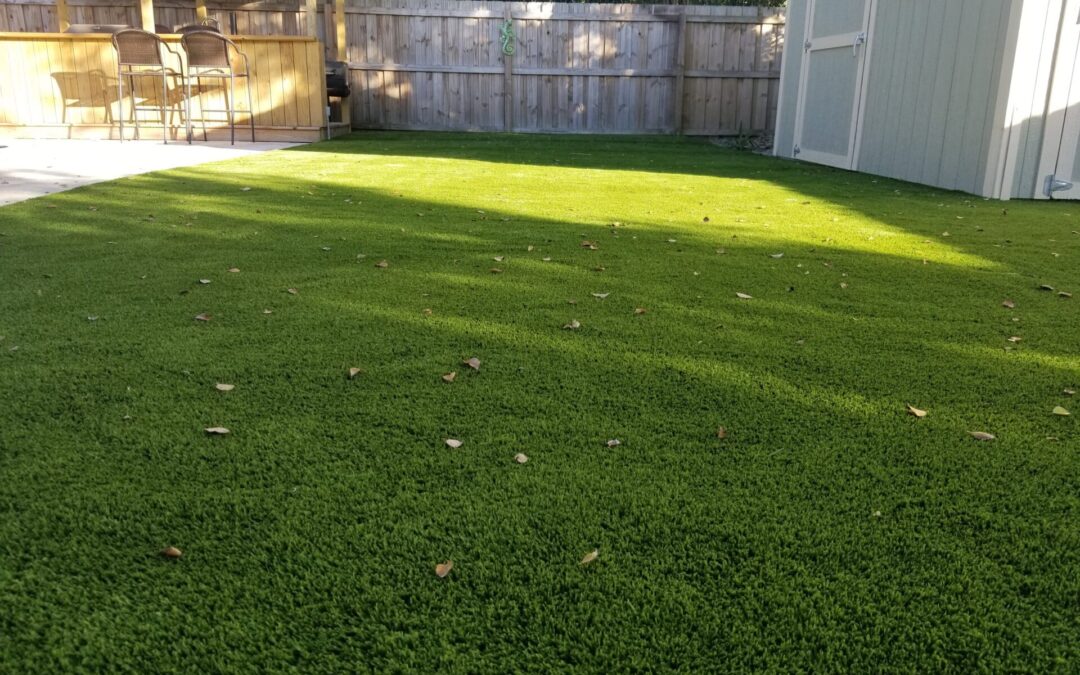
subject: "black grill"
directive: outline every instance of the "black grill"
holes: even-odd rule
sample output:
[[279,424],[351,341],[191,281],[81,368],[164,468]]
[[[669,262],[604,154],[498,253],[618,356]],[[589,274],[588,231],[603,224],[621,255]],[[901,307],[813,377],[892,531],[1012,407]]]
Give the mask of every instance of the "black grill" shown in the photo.
[[326,63],[326,81],[327,95],[331,97],[348,97],[350,93],[350,89],[348,81],[348,66],[346,62],[342,61],[332,61],[328,60]]

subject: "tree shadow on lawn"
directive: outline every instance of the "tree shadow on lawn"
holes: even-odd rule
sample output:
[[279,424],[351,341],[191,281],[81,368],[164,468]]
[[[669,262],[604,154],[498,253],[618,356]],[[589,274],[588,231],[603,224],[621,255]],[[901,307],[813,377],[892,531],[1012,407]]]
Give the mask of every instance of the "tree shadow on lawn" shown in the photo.
[[[1076,530],[1064,523],[1078,486],[1074,434],[1047,413],[1062,388],[1078,383],[1074,307],[1031,286],[1035,256],[993,248],[994,233],[966,232],[978,244],[919,243],[937,225],[887,215],[911,202],[859,176],[859,205],[879,204],[883,215],[871,227],[915,242],[882,254],[838,224],[834,242],[792,233],[796,224],[720,218],[711,226],[610,213],[574,220],[546,217],[536,207],[418,196],[280,168],[272,175],[239,163],[213,170],[179,170],[93,186],[0,211],[0,334],[21,350],[4,354],[0,439],[6,503],[20,506],[19,525],[44,535],[64,518],[74,540],[23,539],[19,544],[96,589],[103,581],[73,559],[98,526],[78,524],[72,510],[112,510],[120,520],[161,520],[155,532],[184,531],[194,543],[256,536],[269,544],[294,541],[298,522],[276,512],[283,488],[301,487],[296,505],[312,542],[339,564],[309,582],[317,595],[343,583],[366,601],[386,589],[426,589],[429,561],[452,557],[503,622],[532,621],[530,632],[549,650],[567,630],[541,609],[520,610],[537,591],[577,609],[613,592],[621,568],[635,571],[619,592],[630,606],[664,608],[685,618],[676,625],[649,621],[659,635],[705,640],[760,667],[769,657],[749,654],[735,629],[746,623],[802,632],[804,656],[826,646],[850,657],[866,644],[835,645],[832,633],[801,618],[809,588],[842,625],[906,631],[895,640],[910,647],[945,625],[950,648],[973,655],[987,648],[960,629],[971,621],[1000,639],[1066,626]],[[243,502],[257,520],[151,514],[147,504],[99,497],[95,490],[172,485],[189,514]],[[620,563],[583,587],[558,565],[508,578],[508,560],[552,561],[595,545]],[[353,620],[386,623],[385,606],[405,604],[417,615],[445,611],[439,593],[417,590],[364,607]],[[599,641],[605,632],[624,634],[629,609],[589,620],[593,637],[571,630],[585,654],[619,651]],[[211,422],[235,429],[226,446],[199,434]],[[807,219],[820,228],[839,207],[820,195],[804,195],[827,203]],[[40,479],[77,470],[61,496]],[[465,630],[455,614],[433,629],[442,638]],[[979,445],[965,434],[974,428],[996,432],[999,442]],[[78,458],[50,451],[66,442],[93,449]],[[214,381],[238,382],[237,397],[216,397]],[[1020,601],[1018,588],[1034,578],[1044,594]],[[939,598],[932,606],[902,609],[928,589]],[[925,421],[904,415],[907,402],[932,411]],[[466,440],[465,453],[440,449],[447,436]],[[513,474],[510,457],[522,450],[534,460]],[[106,546],[128,558],[132,543],[115,537]],[[760,606],[762,584],[778,589],[771,608]],[[678,661],[678,641],[652,650]],[[287,569],[312,550],[280,554]],[[286,579],[272,573],[265,583],[287,593]],[[484,361],[478,374],[460,364],[472,355]],[[342,376],[352,364],[367,370],[357,381]],[[1005,296],[1021,303],[1016,313],[999,306]],[[261,576],[233,559],[234,574]],[[453,369],[460,379],[449,386],[438,378]],[[192,321],[199,311],[214,315],[209,325]],[[889,642],[868,630],[873,649]],[[354,148],[354,140],[312,149]],[[1014,332],[1025,340],[1007,353]],[[30,489],[50,493],[31,503]]]

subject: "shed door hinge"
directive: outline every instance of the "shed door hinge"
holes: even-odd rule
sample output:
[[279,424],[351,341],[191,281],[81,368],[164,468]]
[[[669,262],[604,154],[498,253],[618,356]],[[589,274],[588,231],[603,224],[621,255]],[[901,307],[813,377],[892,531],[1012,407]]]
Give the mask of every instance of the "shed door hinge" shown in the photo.
[[793,149],[793,157],[797,157],[800,153],[801,149],[798,144],[796,144]]
[[1056,192],[1068,190],[1074,187],[1072,182],[1057,179],[1053,174],[1050,175],[1046,176],[1044,183],[1044,196],[1051,197],[1055,191]]
[[804,43],[804,52],[809,52],[812,46],[812,44],[810,40],[806,40]]

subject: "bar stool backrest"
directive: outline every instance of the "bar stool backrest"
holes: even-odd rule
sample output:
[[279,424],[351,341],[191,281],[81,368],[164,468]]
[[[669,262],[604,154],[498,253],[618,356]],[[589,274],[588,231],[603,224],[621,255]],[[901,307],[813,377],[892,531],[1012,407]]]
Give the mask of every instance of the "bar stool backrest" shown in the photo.
[[126,29],[113,34],[112,41],[117,54],[118,64],[130,66],[151,66],[164,67],[161,51],[159,46],[162,41],[158,36],[152,33],[138,29]]
[[209,30],[199,30],[184,33],[181,39],[182,47],[186,54],[189,67],[204,68],[211,67],[227,69],[231,68],[229,53],[229,46],[236,46],[227,38],[216,32]]

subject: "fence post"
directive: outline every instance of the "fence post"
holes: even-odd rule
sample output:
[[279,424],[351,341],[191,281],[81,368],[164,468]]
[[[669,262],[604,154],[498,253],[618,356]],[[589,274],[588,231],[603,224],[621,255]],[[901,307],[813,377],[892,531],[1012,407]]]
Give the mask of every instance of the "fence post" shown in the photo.
[[64,32],[69,28],[70,24],[68,7],[66,0],[57,0],[56,7],[59,32]]
[[317,12],[317,0],[305,0],[305,8],[304,12],[305,26],[305,33],[311,37],[317,37],[318,33],[317,26],[318,13]]
[[140,0],[140,9],[142,29],[149,32],[155,32],[155,24],[154,9],[152,0]]
[[[509,132],[514,130],[513,117],[513,75],[512,54],[508,54],[503,50],[502,56],[504,68],[503,81],[503,102],[504,130]],[[508,21],[512,22],[512,4],[509,0],[504,3],[504,21]]]
[[196,0],[195,5],[196,19],[196,23],[200,23],[200,24],[206,20],[208,16],[205,0]]
[[673,99],[673,129],[675,134],[681,134],[683,129],[684,85],[686,43],[687,24],[686,9],[684,6],[679,8],[679,17],[676,50],[676,76]]

